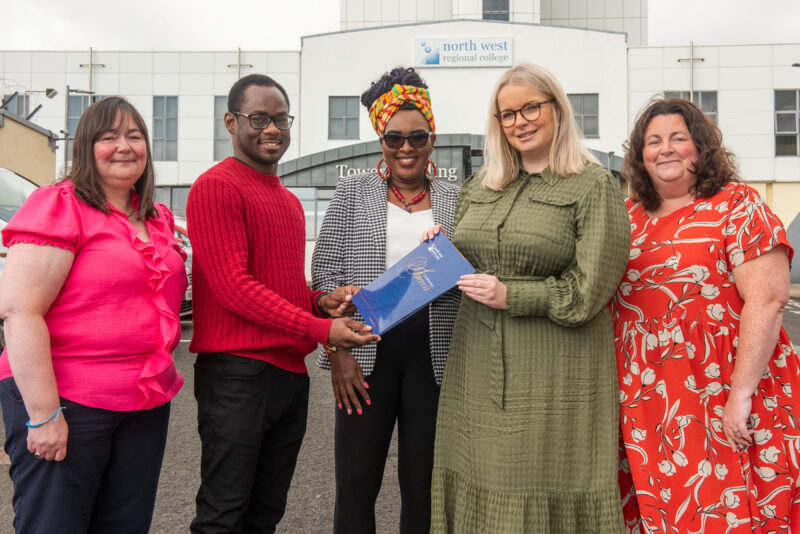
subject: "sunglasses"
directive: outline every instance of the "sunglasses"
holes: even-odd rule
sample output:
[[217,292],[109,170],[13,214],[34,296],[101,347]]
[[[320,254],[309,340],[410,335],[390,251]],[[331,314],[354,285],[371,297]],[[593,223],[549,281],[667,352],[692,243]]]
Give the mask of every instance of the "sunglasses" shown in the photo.
[[402,148],[406,140],[412,148],[421,148],[426,145],[432,133],[433,132],[419,131],[405,136],[398,133],[392,133],[384,134],[381,139],[387,147],[394,149]]

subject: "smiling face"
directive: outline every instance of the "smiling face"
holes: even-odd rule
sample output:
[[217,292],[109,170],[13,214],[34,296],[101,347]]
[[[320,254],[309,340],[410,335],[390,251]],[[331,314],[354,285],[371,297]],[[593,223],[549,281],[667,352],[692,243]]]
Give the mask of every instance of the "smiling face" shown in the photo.
[[147,144],[143,133],[129,114],[123,114],[118,111],[111,129],[101,134],[93,143],[95,166],[101,187],[106,191],[117,190],[129,190],[144,173],[147,160]]
[[[266,129],[259,130],[252,128],[247,117],[236,116],[228,112],[225,116],[225,124],[232,137],[234,156],[249,166],[265,174],[276,175],[278,162],[290,145],[290,130],[279,130],[272,119]],[[257,85],[250,85],[244,91],[241,104],[238,111],[243,114],[252,115],[260,114],[275,117],[289,114],[289,108],[285,98],[277,87]]]
[[[524,118],[521,113],[517,113],[513,125],[501,127],[509,144],[520,153],[525,168],[530,171],[533,167],[541,171],[549,162],[549,157],[552,143],[555,133],[555,103],[548,103],[541,107],[539,116],[535,121],[530,121]],[[512,83],[501,88],[497,95],[497,102],[498,112],[519,110],[528,104],[543,102],[551,97],[527,85]]]
[[688,189],[694,185],[696,181],[695,169],[698,156],[697,148],[681,115],[676,114],[654,116],[645,129],[644,144],[642,152],[642,157],[645,168],[656,190],[661,195],[666,188]]
[[[392,180],[409,184],[422,183],[427,164],[432,153],[435,141],[435,134],[431,134],[426,144],[420,148],[415,148],[411,146],[408,140],[404,140],[403,145],[395,150],[387,146],[385,142],[381,142],[382,149],[385,161],[391,172]],[[430,132],[430,126],[428,122],[419,110],[401,110],[397,111],[387,123],[383,134],[399,134],[405,136],[415,132]]]

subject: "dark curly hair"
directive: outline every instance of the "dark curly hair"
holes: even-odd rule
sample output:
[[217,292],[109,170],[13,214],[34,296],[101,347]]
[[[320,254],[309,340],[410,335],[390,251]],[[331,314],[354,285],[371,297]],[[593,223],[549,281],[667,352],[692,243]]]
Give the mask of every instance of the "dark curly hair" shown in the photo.
[[[361,94],[361,103],[368,109],[381,96],[389,91],[396,84],[406,85],[416,87],[427,89],[427,85],[413,68],[409,68],[398,66],[382,75],[377,81],[371,83],[370,87]],[[415,105],[411,103],[404,103],[399,109],[417,109]]]
[[630,185],[633,199],[641,203],[647,211],[655,211],[660,207],[662,199],[656,190],[644,166],[643,157],[646,130],[651,120],[657,116],[676,114],[681,116],[697,149],[698,157],[695,166],[696,184],[689,190],[700,198],[708,198],[719,192],[725,183],[739,181],[733,154],[722,145],[722,134],[718,127],[693,103],[683,99],[672,98],[654,100],[641,113],[631,133],[630,138],[623,146],[626,150],[621,175]]

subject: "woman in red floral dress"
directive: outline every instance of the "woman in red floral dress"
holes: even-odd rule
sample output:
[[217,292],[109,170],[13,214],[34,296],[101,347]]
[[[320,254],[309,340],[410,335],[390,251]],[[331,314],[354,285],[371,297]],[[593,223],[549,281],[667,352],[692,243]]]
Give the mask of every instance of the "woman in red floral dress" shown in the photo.
[[615,321],[621,408],[620,421],[624,451],[620,472],[626,522],[631,533],[751,533],[789,532],[800,525],[800,494],[797,487],[800,457],[800,396],[793,400],[792,389],[800,390],[800,360],[781,324],[783,309],[788,299],[791,250],[781,223],[752,188],[737,181],[732,154],[721,145],[721,132],[695,105],[681,99],[654,101],[639,117],[630,139],[623,174],[633,188],[628,204],[632,227],[632,245],[626,274],[612,303]]

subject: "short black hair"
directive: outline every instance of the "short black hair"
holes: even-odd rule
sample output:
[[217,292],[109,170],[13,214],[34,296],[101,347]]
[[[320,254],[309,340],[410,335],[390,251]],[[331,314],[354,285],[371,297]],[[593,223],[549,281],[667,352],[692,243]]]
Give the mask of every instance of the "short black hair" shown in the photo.
[[[427,89],[428,87],[414,68],[407,68],[402,66],[398,66],[382,75],[377,81],[371,83],[370,87],[361,94],[361,103],[368,109],[382,95],[390,91],[395,84],[405,85]],[[415,105],[410,103],[404,103],[400,109],[417,109]]]
[[244,92],[248,87],[253,85],[269,87],[275,87],[281,92],[285,99],[287,104],[287,109],[289,106],[289,98],[283,86],[270,77],[262,74],[251,74],[239,79],[235,82],[230,91],[228,97],[228,112],[234,113],[239,111],[241,105],[244,97]]

